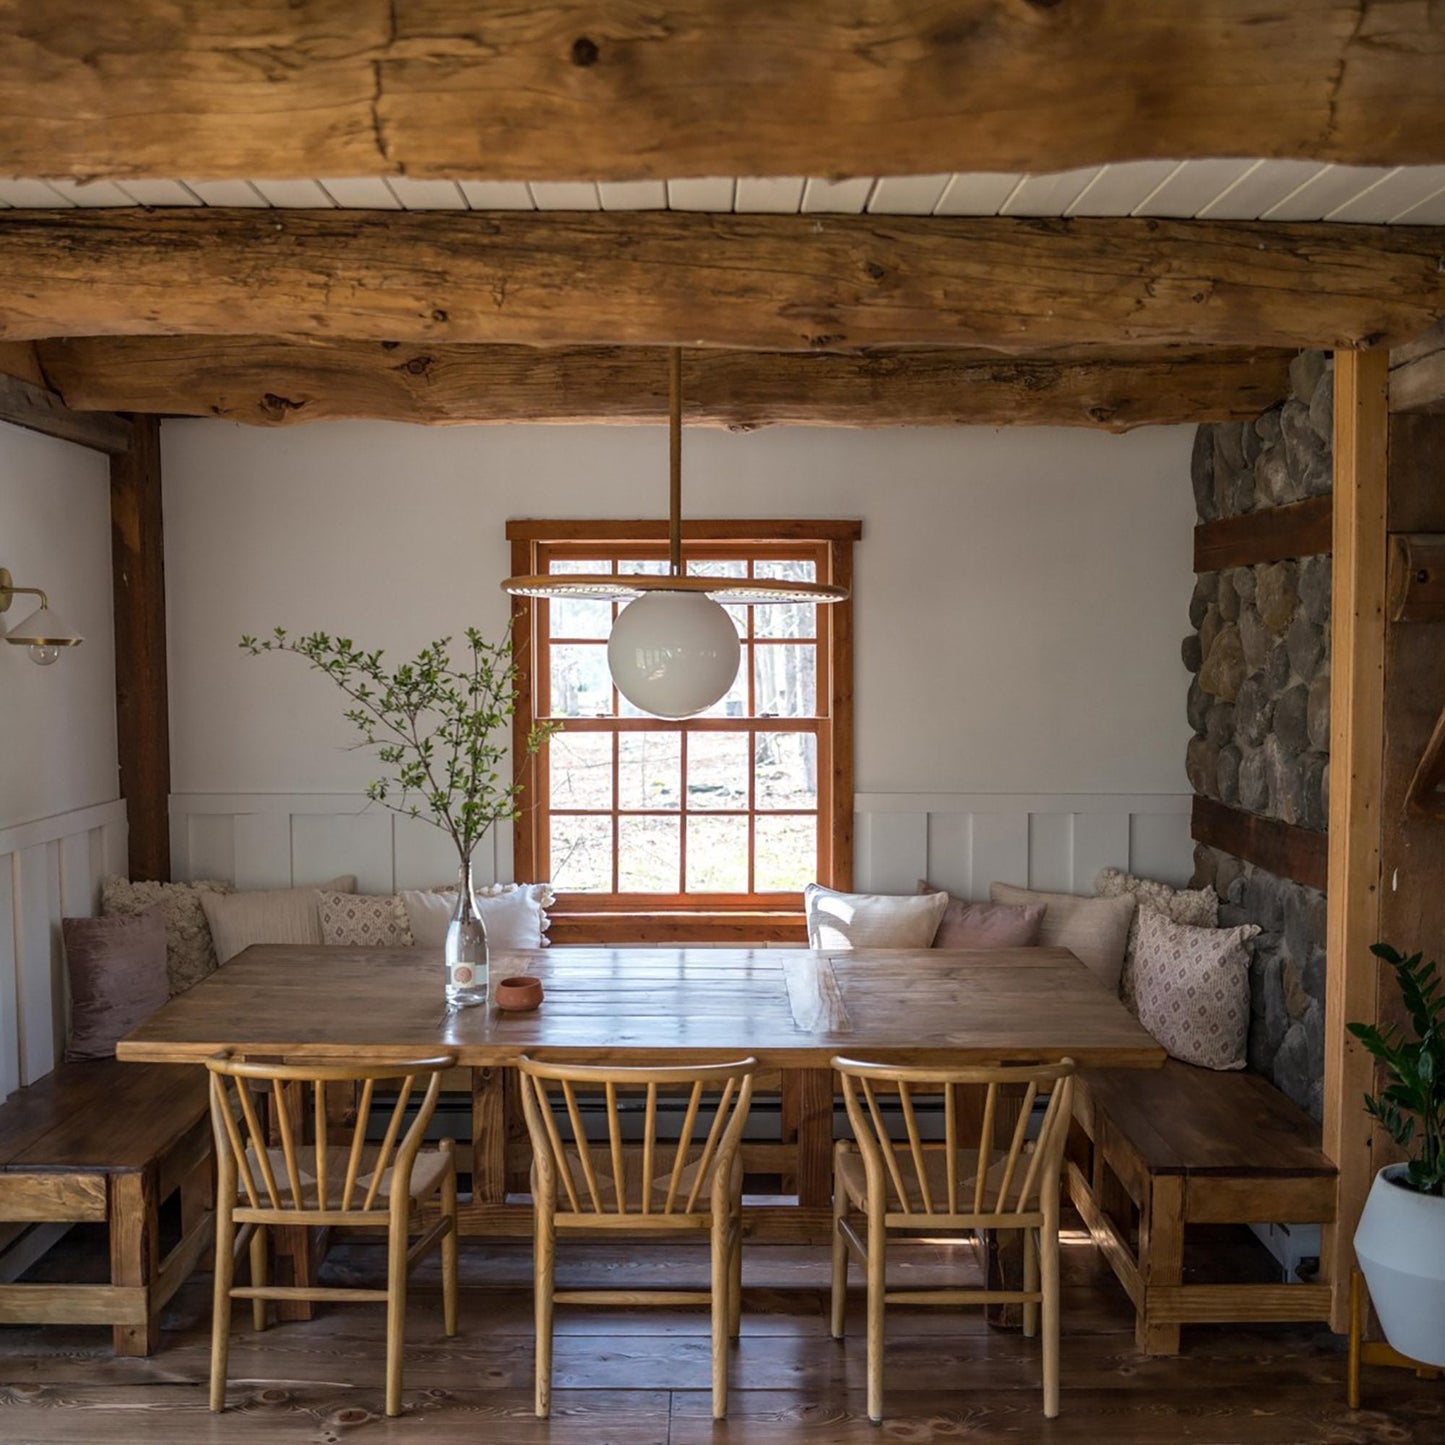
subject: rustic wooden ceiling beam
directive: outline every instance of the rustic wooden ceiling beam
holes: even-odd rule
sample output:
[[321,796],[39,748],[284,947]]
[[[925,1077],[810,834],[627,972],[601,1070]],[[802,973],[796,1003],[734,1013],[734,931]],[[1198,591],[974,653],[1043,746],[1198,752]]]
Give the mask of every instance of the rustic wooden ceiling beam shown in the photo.
[[850,350],[893,345],[975,346],[1012,355],[1076,346],[1366,347],[1418,335],[1445,312],[1445,232],[1435,228],[1124,220],[1044,220],[611,213],[417,213],[224,210],[96,211],[13,211],[0,218],[0,336],[16,339],[103,334],[235,334],[339,337],[437,343],[716,345],[761,350]]
[[[268,427],[317,420],[369,418],[432,424],[491,422],[663,422],[668,412],[665,352],[648,348],[531,348],[337,341],[294,343],[255,337],[101,337],[43,342],[37,348],[47,374],[73,407],[216,417]],[[689,350],[684,367],[686,421],[746,429],[772,424],[855,426],[981,424],[1083,425],[1122,431],[1141,425],[1251,418],[1286,394],[1289,353],[1236,351],[1122,354],[1084,359],[1009,359],[932,347],[857,355]]]
[[1131,159],[1246,155],[1389,164],[1445,161],[1440,86],[1445,37],[1431,4],[1354,5],[1334,0],[1197,0],[1187,6],[1099,0],[1087,6],[1036,0],[863,0],[844,15],[810,0],[663,0],[658,5],[518,4],[505,0],[253,0],[223,7],[144,0],[98,7],[93,0],[10,7],[0,25],[0,112],[20,122],[0,128],[0,174],[86,177],[282,177],[391,175],[574,180],[710,175],[888,175],[969,169],[1040,171]]

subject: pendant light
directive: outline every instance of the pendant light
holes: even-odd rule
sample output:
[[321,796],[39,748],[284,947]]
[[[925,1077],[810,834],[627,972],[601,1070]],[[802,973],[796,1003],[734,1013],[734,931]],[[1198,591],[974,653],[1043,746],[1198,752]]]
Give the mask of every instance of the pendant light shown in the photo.
[[834,585],[763,578],[733,579],[685,575],[681,554],[681,350],[673,347],[669,353],[670,503],[669,516],[669,568],[666,574],[542,574],[510,577],[501,586],[512,595],[551,599],[629,600],[615,621],[608,643],[608,662],[614,683],[626,699],[647,714],[678,720],[706,710],[726,695],[737,673],[740,647],[733,620],[720,604],[751,605],[778,603],[829,603],[846,599],[848,590]]

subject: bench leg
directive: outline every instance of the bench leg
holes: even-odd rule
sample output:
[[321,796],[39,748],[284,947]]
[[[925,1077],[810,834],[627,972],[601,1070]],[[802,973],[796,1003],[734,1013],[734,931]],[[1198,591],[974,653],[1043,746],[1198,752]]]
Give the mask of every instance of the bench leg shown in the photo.
[[1180,1325],[1162,1322],[1154,1316],[1153,1297],[1157,1287],[1177,1287],[1182,1285],[1184,1196],[1184,1180],[1178,1176],[1161,1175],[1150,1179],[1139,1222],[1139,1263],[1144,1289],[1144,1308],[1136,1315],[1136,1346],[1149,1355],[1177,1355],[1180,1348]]
[[158,1314],[151,1297],[159,1269],[159,1234],[156,1178],[153,1169],[133,1174],[113,1175],[109,1181],[108,1211],[111,1283],[115,1286],[144,1289],[146,1301],[145,1324],[117,1324],[113,1326],[113,1349],[117,1356],[145,1356],[153,1353],[159,1342]]

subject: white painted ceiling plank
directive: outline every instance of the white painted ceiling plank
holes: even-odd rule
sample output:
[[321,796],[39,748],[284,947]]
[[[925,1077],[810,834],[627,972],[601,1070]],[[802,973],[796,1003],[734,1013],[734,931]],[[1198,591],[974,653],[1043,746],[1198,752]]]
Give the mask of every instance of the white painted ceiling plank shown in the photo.
[[1371,223],[1388,222],[1445,186],[1445,166],[1438,165],[1406,169],[1399,168],[1329,214],[1325,219],[1332,221]]
[[1017,173],[957,173],[952,176],[934,208],[934,214],[952,216],[986,216],[995,215],[1026,178]]
[[23,178],[0,180],[0,195],[9,205],[24,209],[63,209],[72,208],[77,204],[42,181]]
[[129,207],[134,203],[116,184],[106,181],[82,182],[66,178],[55,178],[46,183],[64,198],[81,207]]
[[1065,211],[1068,216],[1093,217],[1125,216],[1130,214],[1178,170],[1181,163],[1166,160],[1134,162],[1105,165]]
[[211,207],[238,208],[268,208],[269,204],[251,184],[244,180],[194,181],[187,180],[186,187],[205,205]]
[[535,206],[526,183],[517,181],[458,181],[458,186],[468,205],[474,210],[534,210]]
[[450,180],[420,180],[407,177],[388,177],[386,183],[403,207],[414,210],[464,210],[468,208],[466,200],[455,182]]
[[1058,173],[1025,177],[1000,208],[1000,214],[1029,217],[1057,217],[1067,215],[1070,206],[1099,174],[1101,167],[1087,167]]
[[1389,174],[1393,167],[1349,167],[1330,165],[1302,184],[1286,198],[1264,212],[1261,219],[1280,221],[1310,221],[1319,220]]
[[930,215],[952,177],[951,173],[879,178],[866,206],[869,213],[903,215]]
[[201,204],[200,199],[181,182],[167,179],[130,179],[115,182],[137,205],[160,208],[174,206],[196,206]]
[[800,210],[805,181],[804,177],[739,177],[737,183],[735,210],[748,213],[795,214]]
[[736,181],[730,177],[703,177],[667,181],[668,208],[678,211],[730,212],[733,207]]
[[381,177],[352,177],[348,178],[321,178],[318,183],[327,193],[338,207],[349,209],[367,209],[396,210],[401,209],[401,203]]
[[665,183],[661,181],[646,180],[631,182],[599,182],[597,188],[602,210],[633,211],[667,209],[667,195]]
[[1278,204],[1328,166],[1318,161],[1270,160],[1261,162],[1197,213],[1199,217],[1215,220],[1252,220],[1260,218],[1268,209]]
[[314,180],[291,180],[275,181],[256,179],[252,182],[269,204],[277,208],[298,209],[332,208],[334,203],[329,194]]
[[1251,160],[1223,159],[1190,161],[1183,164],[1130,214],[1142,217],[1189,218],[1194,216],[1250,171],[1256,163]]
[[1445,225],[1445,189],[1442,189],[1391,219],[1392,224]]
[[528,184],[535,205],[539,210],[566,211],[596,211],[602,207],[596,184],[592,182],[533,182]]
[[822,178],[813,177],[806,180],[801,201],[802,213],[858,214],[864,212],[876,181],[870,177],[857,177],[834,181]]

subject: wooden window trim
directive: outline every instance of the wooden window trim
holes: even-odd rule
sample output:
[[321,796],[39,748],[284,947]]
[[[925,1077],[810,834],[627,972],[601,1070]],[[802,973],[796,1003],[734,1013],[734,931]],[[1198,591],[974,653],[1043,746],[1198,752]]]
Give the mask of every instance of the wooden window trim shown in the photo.
[[[802,917],[798,907],[760,908],[755,897],[710,894],[702,908],[696,896],[660,895],[639,910],[637,896],[628,894],[626,908],[609,895],[579,895],[554,909],[551,936],[558,943],[805,941]],[[818,772],[831,780],[827,818],[820,814],[818,881],[843,890],[852,888],[854,818],[852,599],[830,605],[825,639],[820,636],[817,657],[821,691],[831,705],[830,726],[818,730]],[[862,537],[860,521],[732,520],[683,522],[683,541],[761,545],[800,542],[819,544],[820,579],[852,588],[852,545]],[[507,523],[512,575],[535,574],[542,550],[557,543],[602,543],[614,555],[631,543],[654,546],[667,538],[667,524],[661,521],[516,519]],[[534,676],[538,651],[538,609],[531,598],[513,598],[511,634],[520,683],[514,721],[514,756],[525,756],[525,739],[536,721]],[[514,825],[514,875],[521,879],[535,879],[540,851],[541,812],[536,803],[546,785],[545,767],[525,768],[521,812]],[[734,731],[787,730],[790,719],[727,718],[691,725]],[[606,731],[636,727],[654,731],[683,726],[650,719],[618,719],[607,722]]]

